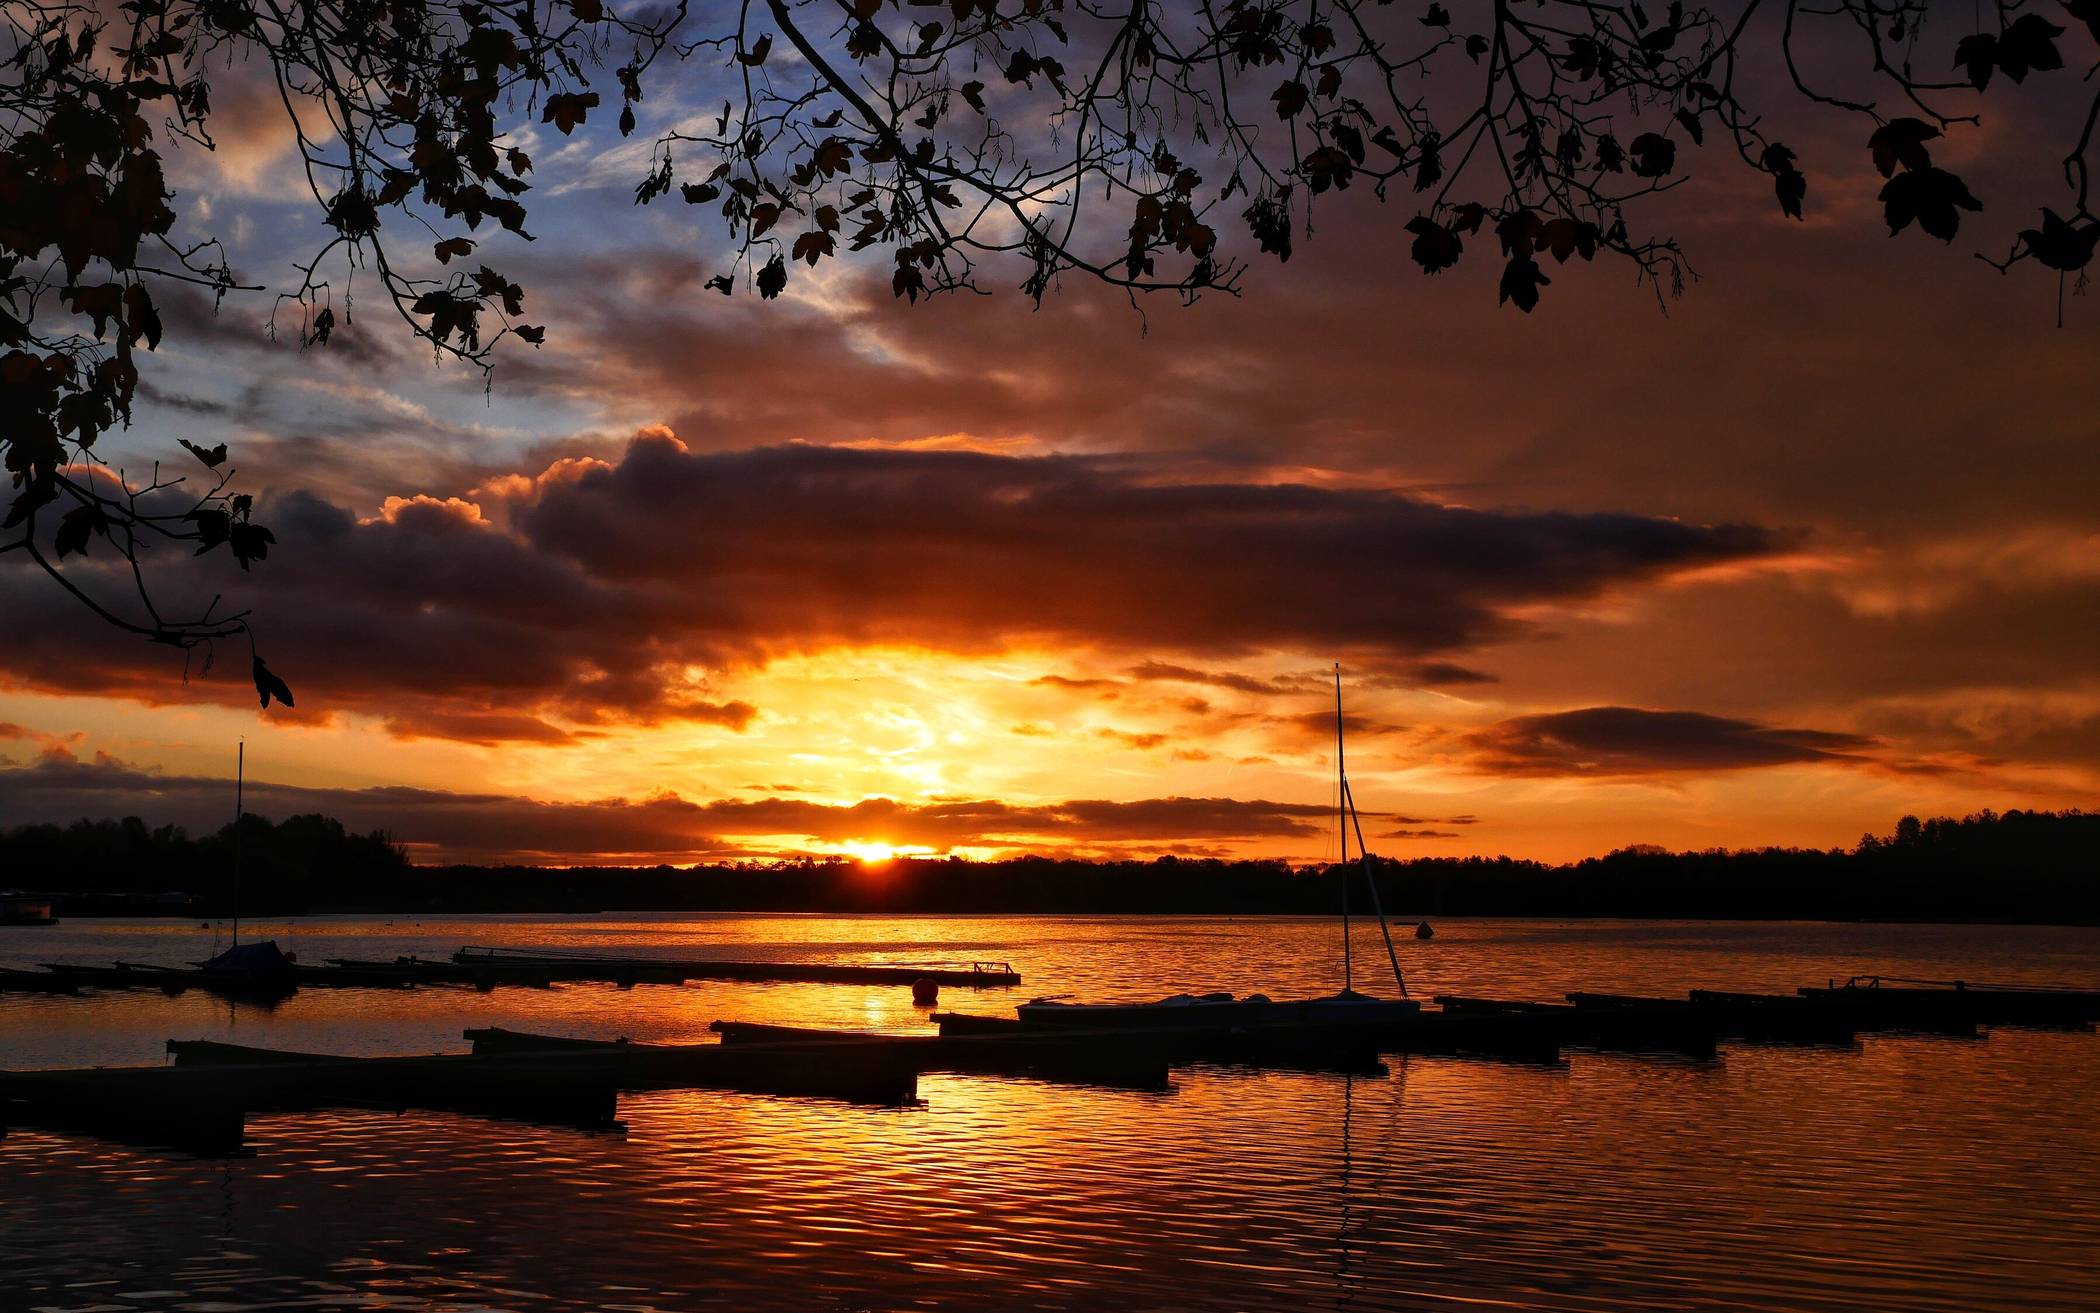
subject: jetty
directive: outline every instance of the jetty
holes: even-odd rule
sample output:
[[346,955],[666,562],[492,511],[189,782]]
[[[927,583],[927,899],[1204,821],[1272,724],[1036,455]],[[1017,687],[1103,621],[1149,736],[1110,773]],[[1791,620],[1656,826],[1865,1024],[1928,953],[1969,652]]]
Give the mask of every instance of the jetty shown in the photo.
[[594,1130],[614,1128],[617,1094],[645,1090],[707,1088],[886,1105],[910,1104],[916,1096],[916,1066],[904,1055],[880,1045],[827,1045],[819,1054],[800,1044],[608,1045],[406,1057],[351,1057],[254,1048],[207,1041],[168,1041],[174,1065],[0,1073],[0,1126],[33,1126],[137,1144],[160,1145],[214,1153],[235,1151],[242,1143],[247,1115],[345,1108],[446,1111]]
[[[1724,1043],[1779,1044],[1855,1048],[1864,1034],[1972,1041],[2005,1026],[2090,1030],[2100,1019],[2100,990],[1856,978],[1781,994],[1697,989],[1679,997],[1577,991],[1558,1002],[1443,995],[1415,1014],[1360,1020],[1237,1023],[1187,1008],[1188,1024],[1082,1028],[1067,1023],[953,1012],[932,1013],[936,1034],[870,1033],[727,1021],[712,1024],[719,1042],[656,1044],[478,1028],[463,1032],[472,1052],[405,1057],[359,1057],[250,1047],[203,1040],[168,1040],[173,1065],[0,1073],[0,1127],[25,1126],[216,1153],[238,1150],[248,1115],[338,1108],[427,1109],[593,1130],[614,1128],[620,1093],[666,1089],[715,1089],[890,1106],[916,1103],[918,1076],[932,1072],[1015,1078],[1156,1094],[1171,1092],[1170,1074],[1178,1068],[1214,1066],[1383,1075],[1387,1057],[1425,1055],[1555,1066],[1569,1048],[1713,1062]],[[17,973],[58,989],[64,981],[52,973]]]
[[44,962],[37,971],[0,969],[0,991],[71,995],[89,991],[155,990],[173,996],[196,990],[249,1001],[269,1002],[288,997],[299,989],[400,989],[462,986],[486,992],[500,987],[549,988],[562,983],[604,983],[627,989],[641,984],[674,985],[707,980],[912,987],[917,994],[936,994],[940,988],[993,989],[1017,986],[1022,977],[1007,962],[857,964],[853,963],[664,958],[550,950],[527,951],[468,946],[439,961],[404,955],[391,960],[332,958],[322,965],[299,964],[263,977],[202,967],[119,962],[104,966]]
[[1851,1009],[1859,1015],[1878,1017],[1895,1023],[1907,1019],[1942,1022],[1966,1020],[1975,1024],[2048,1028],[2082,1028],[2100,1017],[2100,991],[2027,985],[1975,984],[1959,980],[1926,980],[1864,975],[1821,987],[1801,987],[1797,995],[1819,1006]]

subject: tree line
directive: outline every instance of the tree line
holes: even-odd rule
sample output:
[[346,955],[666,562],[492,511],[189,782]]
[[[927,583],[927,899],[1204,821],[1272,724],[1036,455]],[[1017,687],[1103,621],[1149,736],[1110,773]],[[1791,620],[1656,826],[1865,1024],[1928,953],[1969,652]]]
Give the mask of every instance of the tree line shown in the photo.
[[[1344,887],[1359,913],[1370,908],[1362,865],[1295,867],[1284,861],[1173,857],[1105,862],[1031,855],[989,863],[952,858],[901,858],[879,866],[815,857],[689,867],[415,866],[404,848],[382,832],[356,834],[329,817],[302,814],[277,823],[249,814],[240,833],[242,903],[250,916],[332,912],[791,911],[959,913],[1332,914],[1342,906]],[[1386,911],[1400,917],[1487,916],[1913,920],[2100,924],[2100,811],[2016,811],[1924,820],[1906,816],[1886,835],[1865,835],[1852,849],[1768,848],[1676,852],[1641,844],[1566,865],[1499,857],[1370,859]],[[118,905],[84,896],[185,891],[196,915],[224,915],[235,897],[233,825],[201,837],[128,819],[20,826],[0,833],[0,867],[14,884],[59,895],[75,914]]]

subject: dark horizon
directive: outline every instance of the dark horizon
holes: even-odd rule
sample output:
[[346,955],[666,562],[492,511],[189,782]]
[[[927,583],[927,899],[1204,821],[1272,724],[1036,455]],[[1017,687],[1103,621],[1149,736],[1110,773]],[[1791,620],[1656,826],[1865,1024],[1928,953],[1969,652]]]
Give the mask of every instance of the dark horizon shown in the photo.
[[[356,835],[326,816],[293,816],[278,824],[250,813],[242,833],[243,904],[250,915],[302,915],[349,911],[661,911],[1334,913],[1346,883],[1359,912],[1369,911],[1361,866],[1160,855],[1144,859],[901,857],[872,862],[819,853],[696,865],[418,865],[383,831]],[[1895,920],[2100,924],[2100,812],[2016,812],[1921,820],[1910,816],[1846,849],[1758,848],[1674,852],[1638,843],[1566,864],[1484,856],[1370,859],[1386,907],[1413,915]],[[225,915],[232,907],[232,825],[197,838],[130,819],[0,830],[0,865],[63,873],[33,891],[56,895],[72,915],[139,913],[160,893],[177,889],[193,899],[168,915]]]

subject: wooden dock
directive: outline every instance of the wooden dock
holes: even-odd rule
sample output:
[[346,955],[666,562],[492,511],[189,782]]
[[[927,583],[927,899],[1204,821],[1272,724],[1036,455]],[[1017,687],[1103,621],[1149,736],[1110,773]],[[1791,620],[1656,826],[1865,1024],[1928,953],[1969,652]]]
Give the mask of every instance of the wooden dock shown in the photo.
[[933,1014],[943,1036],[1062,1034],[1108,1034],[1155,1045],[1177,1064],[1199,1062],[1341,1072],[1371,1070],[1384,1053],[1482,1057],[1536,1064],[1556,1064],[1560,1057],[1560,1041],[1551,1024],[1525,1014],[1472,1014],[1425,1010],[1415,1017],[1397,1021],[1254,1025],[1210,1024],[1125,1030],[1069,1032],[1062,1028],[1038,1029],[1017,1019],[950,1013]]
[[1671,1007],[1657,1009],[1580,1007],[1573,1003],[1550,1003],[1489,999],[1467,996],[1439,995],[1433,1000],[1449,1015],[1518,1015],[1534,1018],[1550,1026],[1561,1046],[1607,1051],[1674,1055],[1699,1059],[1715,1059],[1721,1034],[1717,1023],[1694,1009]]
[[824,1045],[820,1054],[801,1044],[651,1046],[611,1045],[502,1053],[363,1058],[251,1048],[208,1041],[168,1041],[175,1065],[0,1073],[0,1125],[36,1126],[137,1143],[223,1152],[239,1147],[247,1114],[342,1108],[442,1110],[593,1129],[613,1126],[616,1096],[627,1091],[704,1088],[893,1105],[911,1103],[916,1097],[917,1064],[888,1045]]
[[1797,995],[1820,1005],[1852,1008],[1861,1015],[1936,1020],[1966,1020],[1979,1025],[2045,1028],[2082,1028],[2100,1020],[2100,991],[1967,983],[1963,981],[1918,981],[1875,976],[1800,988]]
[[1006,988],[1021,984],[1021,976],[1006,962],[974,962],[967,964],[872,964],[746,961],[730,959],[663,959],[652,957],[614,957],[588,953],[532,952],[468,946],[453,954],[452,964],[473,973],[517,971],[554,981],[679,984],[694,980],[816,983],[913,986],[925,981],[939,987]]
[[196,990],[253,1002],[275,1002],[303,989],[406,989],[422,987],[469,987],[488,992],[500,987],[550,988],[559,983],[607,983],[628,989],[639,984],[677,985],[706,980],[981,989],[1019,985],[1021,976],[1006,962],[936,965],[870,964],[616,957],[592,954],[517,953],[507,950],[467,947],[443,961],[404,957],[388,961],[331,958],[323,965],[296,965],[289,973],[261,979],[201,968],[118,962],[105,966],[45,962],[39,971],[0,969],[0,991],[72,995],[85,991],[155,990],[173,996]]
[[[1836,982],[1789,995],[1696,990],[1681,998],[1574,992],[1564,1004],[1445,995],[1415,1016],[1376,1022],[1216,1023],[1135,1029],[1041,1027],[1010,1017],[936,1012],[939,1035],[891,1035],[717,1021],[721,1043],[658,1045],[538,1035],[492,1028],[466,1031],[472,1053],[374,1059],[256,1048],[205,1041],[168,1041],[171,1066],[0,1073],[0,1124],[43,1127],[118,1140],[225,1152],[239,1147],[248,1114],[333,1108],[432,1109],[593,1129],[613,1126],[621,1091],[706,1088],[889,1104],[913,1102],[923,1072],[1008,1076],[1127,1090],[1166,1091],[1173,1067],[1227,1065],[1323,1072],[1383,1073],[1384,1056],[1428,1054],[1556,1064],[1564,1047],[1712,1059],[1720,1042],[1855,1046],[1861,1033],[1970,1038],[1997,1026],[2082,1027],[2100,1020],[2100,991]],[[69,983],[56,973],[19,973],[52,990]],[[105,968],[126,981],[155,968]]]
[[495,1028],[468,1029],[465,1033],[477,1055],[650,1050],[708,1049],[792,1046],[813,1065],[879,1051],[885,1059],[908,1066],[916,1074],[938,1072],[1019,1076],[1062,1083],[1157,1091],[1168,1090],[1168,1065],[1162,1056],[1132,1043],[1102,1042],[1103,1037],[1030,1036],[1009,1040],[952,1039],[717,1021],[709,1028],[722,1037],[719,1045],[663,1046],[546,1035]]

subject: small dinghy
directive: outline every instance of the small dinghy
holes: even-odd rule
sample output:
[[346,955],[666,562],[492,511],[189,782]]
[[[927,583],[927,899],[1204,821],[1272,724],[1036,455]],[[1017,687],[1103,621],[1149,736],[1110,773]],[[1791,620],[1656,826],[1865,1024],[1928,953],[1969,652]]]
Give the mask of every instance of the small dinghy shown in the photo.
[[222,992],[237,992],[258,997],[271,998],[289,995],[298,989],[298,969],[294,956],[281,951],[274,940],[238,942],[221,953],[195,965],[210,987]]

